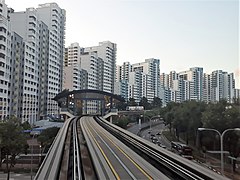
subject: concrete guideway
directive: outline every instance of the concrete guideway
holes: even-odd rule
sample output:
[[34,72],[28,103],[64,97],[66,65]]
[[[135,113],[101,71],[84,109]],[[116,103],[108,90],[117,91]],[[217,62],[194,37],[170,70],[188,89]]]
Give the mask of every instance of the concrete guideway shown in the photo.
[[[161,177],[165,179],[169,179],[150,164],[148,163],[137,154],[130,149],[124,144],[96,123],[93,119],[89,120],[90,117],[84,117],[89,119],[82,123],[83,127],[88,135],[86,136],[88,140],[86,140],[93,154],[93,156],[101,161],[102,166],[99,167],[98,162],[95,162],[98,170],[99,168],[101,175],[100,179],[118,179],[118,177],[121,179],[130,179],[128,178],[135,179],[157,179]],[[104,171],[109,173],[105,174],[104,175]],[[94,129],[91,127],[95,127]]]

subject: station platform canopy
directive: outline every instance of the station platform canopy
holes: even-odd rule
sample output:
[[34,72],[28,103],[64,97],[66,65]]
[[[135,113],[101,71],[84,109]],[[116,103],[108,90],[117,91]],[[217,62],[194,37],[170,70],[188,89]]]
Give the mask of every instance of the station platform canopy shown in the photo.
[[106,110],[114,108],[118,102],[124,102],[124,98],[123,98],[119,95],[113,94],[111,93],[98,90],[88,89],[84,89],[80,90],[72,90],[74,91],[65,90],[60,93],[53,98],[53,100],[57,101],[60,108],[65,109],[66,109],[70,112],[75,115],[79,115],[94,114],[102,115],[104,114]]

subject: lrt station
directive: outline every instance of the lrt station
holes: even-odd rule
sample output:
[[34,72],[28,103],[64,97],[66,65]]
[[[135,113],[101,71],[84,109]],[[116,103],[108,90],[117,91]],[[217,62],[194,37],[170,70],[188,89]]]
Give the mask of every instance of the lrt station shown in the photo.
[[66,119],[74,116],[89,115],[97,115],[102,116],[106,119],[109,118],[109,121],[112,122],[112,116],[114,115],[118,115],[118,112],[116,108],[116,104],[120,102],[124,102],[124,100],[121,96],[106,92],[98,90],[86,89],[82,89],[84,90],[75,90],[71,91],[65,90],[60,93],[53,98],[53,100],[57,101],[58,105],[60,108],[60,114],[64,117],[65,121]]

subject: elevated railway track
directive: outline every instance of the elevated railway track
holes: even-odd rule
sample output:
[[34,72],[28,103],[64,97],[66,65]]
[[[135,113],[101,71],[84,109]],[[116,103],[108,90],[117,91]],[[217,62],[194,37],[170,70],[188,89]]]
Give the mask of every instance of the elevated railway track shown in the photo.
[[122,179],[194,179],[198,180],[213,179],[227,179],[227,178],[184,158],[151,143],[123,129],[108,122],[100,117],[82,116],[68,119],[57,135],[54,142],[44,160],[35,177],[36,180],[49,179]]

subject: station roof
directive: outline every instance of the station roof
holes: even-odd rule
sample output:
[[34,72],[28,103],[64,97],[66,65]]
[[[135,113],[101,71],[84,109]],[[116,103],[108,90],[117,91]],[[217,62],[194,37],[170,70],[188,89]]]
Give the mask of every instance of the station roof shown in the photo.
[[58,94],[52,99],[56,101],[57,101],[62,98],[67,97],[70,95],[74,94],[78,94],[89,93],[89,94],[94,93],[108,96],[113,98],[119,101],[120,101],[124,102],[124,98],[119,95],[114,94],[107,92],[98,90],[90,89],[83,89],[79,90],[75,90],[71,91],[68,90],[64,90]]

